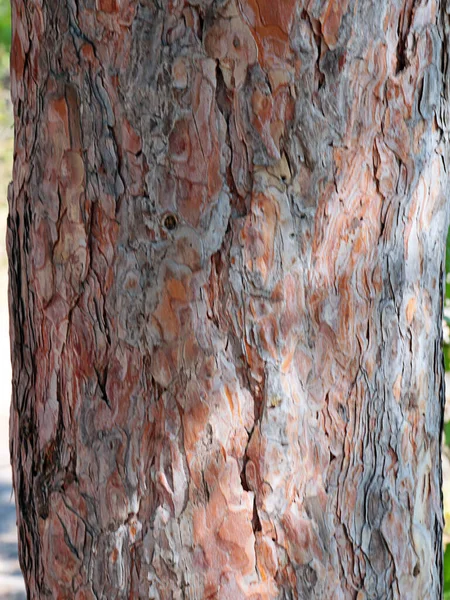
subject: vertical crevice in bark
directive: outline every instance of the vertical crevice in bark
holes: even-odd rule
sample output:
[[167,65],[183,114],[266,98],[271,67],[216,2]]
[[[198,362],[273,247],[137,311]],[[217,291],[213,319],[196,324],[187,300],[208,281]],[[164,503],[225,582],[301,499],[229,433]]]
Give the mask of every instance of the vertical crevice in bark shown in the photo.
[[396,75],[409,66],[408,55],[408,36],[412,20],[414,7],[414,3],[412,0],[408,0],[404,9],[401,11],[398,23],[397,34],[398,38],[396,54],[397,56]]

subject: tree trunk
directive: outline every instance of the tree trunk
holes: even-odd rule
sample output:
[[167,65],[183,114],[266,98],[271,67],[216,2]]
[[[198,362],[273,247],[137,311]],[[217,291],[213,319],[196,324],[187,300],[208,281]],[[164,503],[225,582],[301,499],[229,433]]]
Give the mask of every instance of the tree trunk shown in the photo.
[[440,346],[444,249],[447,222],[449,14],[436,0],[13,0],[12,91],[15,114],[15,154],[8,233],[13,380],[11,447],[18,515],[20,558],[30,599],[125,599],[438,599],[441,592],[441,542],[442,522],[440,448],[443,401],[443,372]]

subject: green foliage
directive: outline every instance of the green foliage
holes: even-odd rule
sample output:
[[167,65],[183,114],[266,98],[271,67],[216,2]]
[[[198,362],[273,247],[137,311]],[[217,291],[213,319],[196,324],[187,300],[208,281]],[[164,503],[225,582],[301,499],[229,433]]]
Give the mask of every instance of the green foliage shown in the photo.
[[444,428],[445,442],[448,447],[450,447],[450,422],[446,422],[444,425]]
[[10,0],[0,0],[0,46],[3,51],[9,52],[10,47],[11,43],[11,9]]
[[445,550],[444,559],[444,600],[450,600],[450,543]]
[[[448,371],[450,370],[450,345],[448,344],[444,344],[443,349],[444,358],[445,370]],[[450,446],[450,440],[448,445]]]

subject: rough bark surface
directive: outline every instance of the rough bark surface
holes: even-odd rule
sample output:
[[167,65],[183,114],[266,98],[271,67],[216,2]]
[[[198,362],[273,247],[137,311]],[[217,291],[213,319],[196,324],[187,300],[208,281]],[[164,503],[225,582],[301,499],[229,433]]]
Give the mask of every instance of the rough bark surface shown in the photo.
[[21,563],[31,599],[126,599],[436,599],[440,597],[441,541],[440,441],[443,379],[440,348],[443,257],[447,221],[449,8],[435,0],[13,0],[12,91],[15,113],[15,157],[8,232],[13,380],[11,447],[17,503]]

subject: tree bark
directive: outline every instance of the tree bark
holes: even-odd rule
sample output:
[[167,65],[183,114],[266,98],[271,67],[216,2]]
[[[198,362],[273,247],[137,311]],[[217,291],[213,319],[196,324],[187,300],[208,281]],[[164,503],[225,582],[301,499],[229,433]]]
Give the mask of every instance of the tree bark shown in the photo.
[[447,225],[449,9],[437,0],[13,0],[12,87],[15,115],[15,153],[8,233],[13,384],[11,443],[21,562],[30,599],[123,599],[423,599],[440,597],[442,516],[440,450],[444,380],[440,346],[444,249]]

